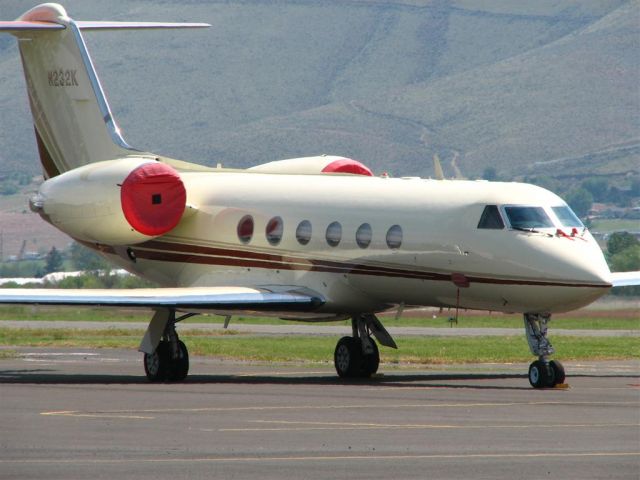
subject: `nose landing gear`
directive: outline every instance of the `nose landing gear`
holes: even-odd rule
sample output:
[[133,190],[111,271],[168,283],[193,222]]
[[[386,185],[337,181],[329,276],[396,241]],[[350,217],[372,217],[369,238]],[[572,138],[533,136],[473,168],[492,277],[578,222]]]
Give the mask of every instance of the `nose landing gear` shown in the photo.
[[530,364],[528,377],[531,385],[535,388],[550,388],[556,385],[564,383],[565,377],[565,373],[564,368],[560,362],[553,360],[546,362],[542,360],[537,360]]
[[555,360],[549,361],[548,357],[556,352],[547,337],[548,322],[552,319],[550,314],[525,313],[524,317],[525,331],[530,349],[533,355],[538,356],[538,359],[530,364],[528,376],[530,384],[535,388],[550,388],[560,384],[564,383],[566,377],[564,368],[562,364]]

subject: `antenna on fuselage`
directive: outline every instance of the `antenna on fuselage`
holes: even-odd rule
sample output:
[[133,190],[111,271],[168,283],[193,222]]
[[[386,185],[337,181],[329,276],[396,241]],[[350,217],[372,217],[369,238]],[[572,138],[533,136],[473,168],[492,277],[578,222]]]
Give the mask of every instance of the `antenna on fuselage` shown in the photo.
[[457,161],[459,157],[459,152],[455,151],[453,153],[453,157],[451,161],[451,166],[454,171],[456,180],[465,180],[466,178],[462,173],[460,169],[457,164]]
[[443,171],[438,154],[437,153],[433,155],[434,171],[435,178],[438,180],[445,180],[444,176]]

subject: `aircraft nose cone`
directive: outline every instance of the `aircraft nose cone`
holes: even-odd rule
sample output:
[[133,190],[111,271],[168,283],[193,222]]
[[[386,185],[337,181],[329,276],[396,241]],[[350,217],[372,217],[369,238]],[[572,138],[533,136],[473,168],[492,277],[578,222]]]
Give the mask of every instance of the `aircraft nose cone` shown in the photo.
[[580,243],[569,246],[566,251],[567,269],[573,280],[579,283],[589,284],[602,286],[611,285],[611,273],[601,250],[596,241],[589,234],[589,238],[581,239]]

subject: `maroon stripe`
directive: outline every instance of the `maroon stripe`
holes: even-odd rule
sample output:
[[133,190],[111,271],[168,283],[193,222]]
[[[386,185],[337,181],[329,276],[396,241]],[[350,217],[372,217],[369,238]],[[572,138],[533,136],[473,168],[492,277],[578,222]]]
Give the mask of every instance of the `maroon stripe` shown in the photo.
[[304,257],[286,256],[247,251],[208,247],[186,244],[152,240],[139,245],[139,247],[150,248],[163,251],[169,250],[173,251],[200,255],[227,256],[236,258],[251,259],[267,262],[277,262],[283,264],[300,263],[312,266],[303,269],[313,271],[334,271],[345,273],[372,274],[434,280],[451,280],[451,275],[420,271],[411,271],[388,267],[363,264],[315,259],[309,259]]
[[[150,241],[140,245],[146,249],[133,248],[136,257],[152,260],[198,264],[217,265],[251,268],[264,268],[278,270],[288,270],[351,274],[438,281],[452,282],[452,274],[448,274],[401,269],[346,262],[325,261],[317,259],[311,260],[289,256],[266,254],[255,252],[207,247],[169,242]],[[565,282],[551,281],[504,279],[487,277],[467,276],[469,282],[476,283],[506,285],[551,286],[592,288],[610,288],[609,284],[581,284]],[[232,258],[222,258],[221,255]],[[163,249],[170,249],[174,251],[168,251]],[[158,250],[146,250],[152,248]]]
[[90,249],[98,251],[102,253],[116,254],[115,248],[109,245],[88,242],[86,241],[80,240],[74,237],[72,237],[76,242]]
[[52,178],[60,175],[60,171],[55,164],[35,125],[34,124],[34,128],[37,144],[37,146],[42,166],[43,167],[46,179]]

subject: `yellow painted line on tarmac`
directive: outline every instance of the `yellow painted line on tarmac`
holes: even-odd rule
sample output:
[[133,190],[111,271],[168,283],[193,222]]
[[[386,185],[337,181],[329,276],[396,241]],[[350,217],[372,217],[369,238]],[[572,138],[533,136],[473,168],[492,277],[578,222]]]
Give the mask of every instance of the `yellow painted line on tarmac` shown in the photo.
[[145,418],[144,416],[150,414],[197,413],[232,412],[242,412],[255,411],[259,412],[278,411],[308,411],[362,409],[417,409],[440,408],[473,408],[535,406],[590,406],[637,405],[636,401],[592,402],[543,401],[534,402],[492,402],[478,403],[474,402],[466,403],[433,403],[391,404],[309,405],[250,406],[244,407],[212,407],[178,408],[139,409],[92,411],[73,410],[63,411],[49,411],[39,412],[44,416],[64,416],[71,417],[75,416],[94,415],[112,416],[119,415]]
[[[399,383],[395,386],[373,387],[364,388],[365,391],[396,391],[400,390],[405,391],[437,390],[444,390],[451,389],[451,385],[417,386],[408,386],[405,384]],[[537,391],[565,391],[569,390],[588,391],[601,391],[628,390],[631,388],[635,388],[632,385],[620,387],[589,387],[575,386],[575,384],[559,384],[554,387],[542,388]],[[475,386],[469,385],[471,386],[455,386],[455,390],[476,390]]]
[[363,404],[311,405],[286,405],[264,406],[230,407],[209,407],[175,408],[137,409],[109,410],[88,412],[80,410],[56,411],[48,411],[40,412],[40,415],[49,416],[69,416],[85,414],[118,414],[129,415],[187,413],[264,411],[291,411],[324,410],[371,409],[404,409],[453,408],[531,406],[590,406],[637,405],[637,401],[569,401],[532,401],[530,402],[479,402],[457,403],[422,403],[400,404]]
[[559,458],[565,460],[569,458],[583,458],[640,457],[640,452],[628,451],[626,452],[546,452],[524,453],[480,453],[458,454],[381,454],[326,455],[272,456],[231,457],[176,457],[172,458],[160,457],[136,457],[112,459],[88,458],[14,459],[0,459],[0,464],[87,464],[91,465],[102,464],[112,464],[169,463],[248,463],[271,462],[311,462],[370,461],[374,460],[393,461],[454,459],[462,460],[485,459],[496,459]]
[[123,413],[105,412],[98,412],[94,413],[75,411],[58,411],[56,412],[42,412],[39,414],[46,416],[60,416],[73,417],[96,418],[104,418],[139,419],[156,419],[152,416],[128,415]]
[[391,424],[369,423],[329,422],[283,421],[254,420],[248,423],[284,425],[280,427],[254,427],[210,429],[201,429],[201,431],[240,432],[253,432],[264,431],[273,432],[327,430],[367,430],[386,429],[399,430],[422,429],[426,430],[435,429],[467,430],[484,429],[526,429],[533,428],[537,429],[546,428],[618,428],[622,427],[627,428],[640,427],[640,423],[628,424],[611,423],[593,424],[526,424],[504,425],[462,425],[440,424]]
[[259,372],[239,373],[232,375],[235,377],[260,377],[283,376],[311,375],[317,375],[321,374],[326,375],[330,372],[326,371],[310,371],[288,372]]

